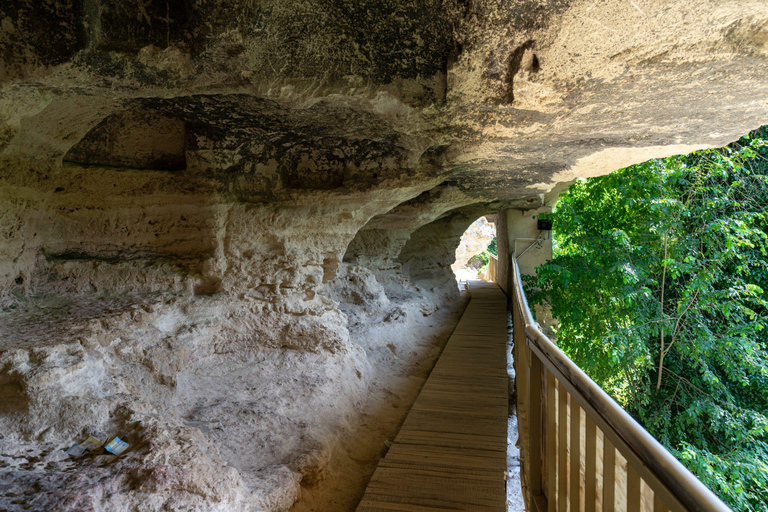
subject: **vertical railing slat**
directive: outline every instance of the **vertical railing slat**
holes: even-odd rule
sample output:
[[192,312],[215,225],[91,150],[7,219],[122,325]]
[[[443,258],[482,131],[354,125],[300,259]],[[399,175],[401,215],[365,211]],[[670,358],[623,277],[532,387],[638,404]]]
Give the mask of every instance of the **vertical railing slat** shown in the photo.
[[614,512],[615,506],[615,448],[607,436],[604,435],[603,472],[603,512]]
[[567,504],[567,463],[566,459],[567,455],[567,392],[564,385],[560,382],[559,387],[559,410],[558,414],[559,418],[558,425],[558,512],[566,512]]
[[597,436],[595,422],[585,413],[586,418],[585,429],[585,512],[596,512],[596,478],[597,470],[596,466],[597,446],[596,440]]
[[627,464],[626,468],[627,478],[627,490],[626,494],[627,504],[627,512],[640,512],[641,504],[641,491],[640,478],[638,474],[630,464]]
[[533,496],[541,496],[541,481],[542,468],[541,460],[542,424],[541,426],[542,414],[542,387],[541,362],[538,357],[525,347],[529,358],[528,407],[528,420],[530,440],[529,445],[530,467],[530,479],[529,483],[531,492]]
[[580,447],[581,442],[580,429],[580,408],[573,396],[570,396],[570,420],[571,424],[570,447],[570,496],[569,500],[570,504],[570,512],[579,512],[580,508]]
[[546,456],[547,462],[547,477],[548,483],[547,487],[548,497],[548,512],[555,512],[557,503],[556,496],[557,467],[556,460],[557,455],[556,438],[556,393],[555,378],[551,371],[547,371],[547,441],[547,452]]
[[658,493],[654,493],[654,506],[653,511],[656,512],[668,512],[669,509],[665,506],[661,498]]

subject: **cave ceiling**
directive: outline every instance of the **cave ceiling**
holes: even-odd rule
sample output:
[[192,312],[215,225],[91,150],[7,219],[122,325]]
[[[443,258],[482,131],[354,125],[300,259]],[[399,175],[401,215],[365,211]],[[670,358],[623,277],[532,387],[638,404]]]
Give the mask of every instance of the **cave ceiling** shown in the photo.
[[756,1],[703,2],[671,1],[518,1],[290,0],[237,1],[71,0],[45,3],[17,0],[0,6],[2,61],[0,65],[0,151],[4,176],[12,182],[29,180],[19,170],[31,166],[44,174],[69,165],[166,171],[190,188],[246,202],[299,201],[320,190],[333,195],[398,186],[412,189],[400,212],[381,212],[373,222],[380,227],[389,217],[402,224],[404,212],[412,210],[411,224],[419,224],[418,210],[431,202],[441,203],[430,207],[437,215],[470,205],[534,207],[551,198],[548,193],[580,176],[598,175],[648,158],[721,145],[764,123],[768,112],[768,4]]

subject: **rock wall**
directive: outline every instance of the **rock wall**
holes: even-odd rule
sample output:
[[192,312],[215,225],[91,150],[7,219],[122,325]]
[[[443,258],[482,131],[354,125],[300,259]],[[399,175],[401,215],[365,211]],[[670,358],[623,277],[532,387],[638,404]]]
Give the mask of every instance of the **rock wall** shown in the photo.
[[[432,0],[426,2],[355,0],[208,1],[21,0],[0,5],[0,430],[1,508],[59,510],[350,510],[448,334],[463,301],[450,269],[461,234],[476,218],[508,208],[535,209],[577,176],[596,175],[646,158],[726,143],[767,120],[768,6],[758,1],[610,0],[597,5],[585,0]],[[122,457],[67,458],[61,450],[90,435],[124,437],[132,446]]]

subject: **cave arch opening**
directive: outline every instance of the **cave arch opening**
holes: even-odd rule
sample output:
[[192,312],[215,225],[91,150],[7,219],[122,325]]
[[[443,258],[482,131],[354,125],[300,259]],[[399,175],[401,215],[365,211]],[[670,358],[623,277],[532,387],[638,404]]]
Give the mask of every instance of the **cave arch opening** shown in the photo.
[[451,268],[458,282],[476,279],[488,280],[488,273],[491,257],[497,257],[496,242],[496,215],[492,214],[480,217],[471,224],[462,235],[458,246],[455,251],[455,260]]

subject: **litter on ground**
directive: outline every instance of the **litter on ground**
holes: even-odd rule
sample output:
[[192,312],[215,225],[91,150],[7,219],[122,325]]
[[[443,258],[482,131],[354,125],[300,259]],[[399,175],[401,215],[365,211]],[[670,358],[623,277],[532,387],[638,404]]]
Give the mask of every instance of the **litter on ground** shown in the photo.
[[120,455],[128,448],[129,444],[118,437],[115,438],[106,445],[105,444],[105,449],[109,452],[115,455]]

